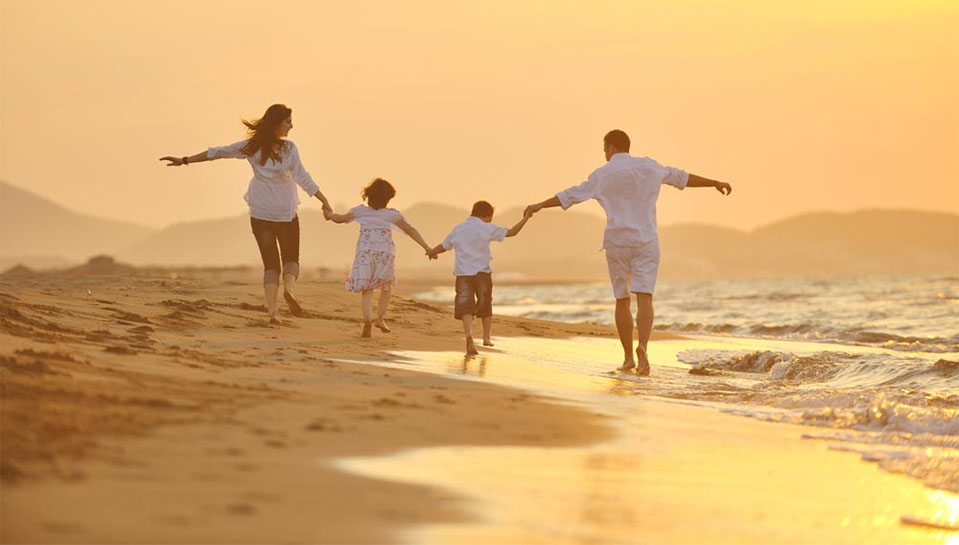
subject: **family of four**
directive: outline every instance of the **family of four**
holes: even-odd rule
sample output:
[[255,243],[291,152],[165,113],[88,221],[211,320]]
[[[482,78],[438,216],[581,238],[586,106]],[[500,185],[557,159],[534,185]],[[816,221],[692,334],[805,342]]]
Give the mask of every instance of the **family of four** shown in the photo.
[[[270,106],[259,120],[244,123],[250,131],[246,139],[227,146],[211,148],[191,156],[160,158],[172,167],[225,158],[247,159],[254,171],[244,198],[250,209],[251,228],[262,256],[264,292],[270,323],[277,323],[277,303],[281,278],[284,298],[292,314],[301,317],[305,313],[293,293],[299,274],[299,234],[297,186],[320,201],[325,219],[338,223],[359,222],[360,230],[354,261],[346,283],[346,290],[360,293],[364,325],[361,336],[370,338],[373,327],[389,333],[385,317],[394,281],[395,246],[391,235],[394,228],[403,231],[421,246],[431,260],[451,249],[455,254],[455,289],[454,316],[463,322],[467,354],[478,353],[471,334],[474,316],[483,322],[483,346],[492,346],[490,334],[492,310],[492,279],[490,243],[517,235],[532,216],[546,207],[568,207],[595,198],[608,216],[603,243],[615,301],[615,323],[625,354],[620,370],[649,375],[647,348],[653,320],[653,295],[660,257],[655,206],[663,183],[681,189],[688,187],[711,187],[726,195],[731,194],[731,185],[660,165],[650,158],[630,156],[630,138],[621,130],[609,131],[602,140],[606,163],[590,174],[586,181],[526,208],[522,219],[509,228],[492,224],[494,208],[488,201],[476,201],[468,218],[454,227],[442,243],[432,248],[398,210],[387,207],[397,190],[387,181],[377,177],[362,190],[364,203],[343,214],[335,214],[328,200],[303,166],[296,145],[286,138],[293,126],[291,109],[280,104]],[[637,302],[638,345],[633,349],[633,318],[631,310],[632,293]],[[375,321],[371,313],[374,291],[381,290]]]

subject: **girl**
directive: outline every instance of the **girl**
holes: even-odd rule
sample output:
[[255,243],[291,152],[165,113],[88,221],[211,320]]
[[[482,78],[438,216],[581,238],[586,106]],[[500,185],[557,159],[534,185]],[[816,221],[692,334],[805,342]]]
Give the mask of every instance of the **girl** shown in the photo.
[[328,201],[301,163],[297,148],[293,142],[285,139],[292,128],[292,110],[281,104],[274,104],[256,121],[242,121],[249,131],[247,139],[222,147],[214,147],[191,156],[178,157],[166,156],[159,160],[168,162],[167,166],[179,166],[225,158],[247,159],[254,171],[244,198],[249,205],[252,231],[258,245],[264,267],[264,291],[270,324],[277,324],[277,296],[281,269],[284,286],[283,295],[293,316],[301,316],[304,312],[292,294],[299,272],[299,223],[296,211],[300,202],[296,190],[297,185],[323,203],[324,215],[332,211]]
[[335,214],[324,210],[324,217],[336,223],[347,223],[355,220],[361,224],[353,265],[345,286],[348,291],[362,293],[361,301],[364,324],[361,337],[370,337],[372,326],[372,299],[374,290],[381,289],[375,326],[385,333],[391,332],[384,319],[395,280],[394,268],[395,246],[391,232],[394,225],[407,234],[427,252],[430,248],[416,229],[410,225],[399,211],[385,207],[396,194],[394,187],[385,179],[377,178],[364,188],[361,194],[367,205],[356,206],[345,214]]

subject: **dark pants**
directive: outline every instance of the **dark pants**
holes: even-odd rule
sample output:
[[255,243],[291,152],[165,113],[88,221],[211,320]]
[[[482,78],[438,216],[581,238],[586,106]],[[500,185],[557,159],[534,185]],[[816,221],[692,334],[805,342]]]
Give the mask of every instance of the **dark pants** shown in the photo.
[[298,277],[299,269],[299,246],[300,230],[298,216],[287,222],[274,222],[251,217],[251,228],[260,252],[264,267],[264,284],[279,283],[280,271]]
[[480,272],[475,275],[467,276],[456,276],[454,310],[454,315],[457,320],[466,315],[473,315],[480,318],[492,316],[492,280],[491,273]]

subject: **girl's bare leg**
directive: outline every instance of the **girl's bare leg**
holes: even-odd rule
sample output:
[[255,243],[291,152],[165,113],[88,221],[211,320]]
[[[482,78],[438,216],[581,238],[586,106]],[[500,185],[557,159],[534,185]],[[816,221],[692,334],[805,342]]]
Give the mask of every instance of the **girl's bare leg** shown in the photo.
[[363,290],[361,298],[361,303],[364,325],[361,337],[371,337],[372,317],[372,308],[373,290]]
[[388,288],[384,288],[381,292],[378,304],[376,326],[385,333],[389,333],[391,330],[386,324],[384,320],[390,301],[391,295],[391,290]]

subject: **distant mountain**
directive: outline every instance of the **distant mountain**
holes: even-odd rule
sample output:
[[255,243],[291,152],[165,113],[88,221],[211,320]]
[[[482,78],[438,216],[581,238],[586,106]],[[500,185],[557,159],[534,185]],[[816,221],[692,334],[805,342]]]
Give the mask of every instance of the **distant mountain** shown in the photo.
[[[905,273],[959,273],[959,215],[930,212],[872,210],[849,213],[809,213],[784,220],[749,232],[700,224],[681,224],[659,228],[662,251],[661,274],[665,277],[748,276],[816,274]],[[594,215],[556,209],[540,212],[517,237],[493,245],[493,269],[514,279],[605,279],[607,272],[601,247],[604,221]],[[246,216],[226,219],[177,225],[153,235],[118,257],[126,261],[153,264],[221,265],[258,262],[259,258]],[[358,226],[325,223],[319,211],[305,207],[301,212],[301,260],[304,266],[322,266],[347,269],[352,260]],[[468,217],[468,209],[427,203],[403,209],[406,218],[432,244],[438,244],[455,224]],[[397,268],[412,275],[445,278],[452,273],[452,255],[442,255],[438,263],[427,262],[421,249],[407,237],[397,231]],[[496,212],[493,222],[509,227],[521,218],[521,207]]]
[[[662,253],[661,276],[665,277],[750,276],[826,274],[929,273],[959,274],[959,214],[887,210],[870,210],[848,213],[806,213],[747,232],[695,223],[660,227]],[[135,265],[180,265],[203,266],[257,265],[260,261],[247,216],[176,224],[159,231],[119,222],[102,220],[72,212],[4,183],[0,187],[0,254],[5,269],[14,264],[7,256],[42,255],[79,262],[98,254],[108,254]],[[519,236],[493,245],[493,267],[500,279],[559,280],[604,280],[607,274],[604,256],[600,250],[605,220],[588,213],[550,209],[537,214]],[[322,267],[345,270],[352,262],[358,228],[356,224],[339,225],[326,222],[314,202],[301,207],[301,263],[305,268]],[[468,209],[424,202],[401,210],[430,244],[438,244],[455,224],[468,217]],[[421,249],[401,232],[396,232],[400,276],[450,277],[453,257],[445,253],[438,262],[428,262]],[[522,208],[497,210],[493,222],[509,227],[521,218]],[[27,260],[21,262],[32,267],[44,266]]]
[[131,245],[155,231],[151,228],[124,222],[102,219],[74,212],[41,197],[6,182],[0,181],[0,261],[4,267],[17,263],[43,267],[84,261],[92,255],[116,252]]

